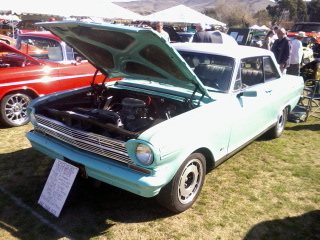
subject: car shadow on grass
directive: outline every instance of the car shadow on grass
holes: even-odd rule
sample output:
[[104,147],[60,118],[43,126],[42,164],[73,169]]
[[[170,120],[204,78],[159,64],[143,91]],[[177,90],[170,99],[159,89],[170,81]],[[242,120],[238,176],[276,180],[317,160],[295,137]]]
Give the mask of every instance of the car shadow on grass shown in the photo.
[[[285,131],[305,131],[303,130],[316,131],[314,132],[320,131],[320,124],[314,124],[302,123],[298,123],[293,125],[287,126],[285,127]],[[269,137],[268,136],[267,134],[263,134],[254,141],[260,142],[269,141],[273,139]]]
[[304,124],[299,124],[292,126],[284,128],[287,130],[298,131],[306,130],[315,131],[320,131],[320,124],[314,124],[302,123]]
[[32,239],[53,240],[65,237],[72,239],[88,239],[99,236],[108,237],[109,229],[114,225],[118,223],[135,223],[152,221],[161,218],[172,216],[173,214],[157,204],[155,198],[144,198],[109,185],[103,183],[97,186],[93,180],[84,178],[79,175],[76,178],[59,217],[54,216],[37,203],[54,162],[53,160],[31,148],[0,155],[0,199],[4,200],[0,202],[0,236],[6,233],[22,240]]
[[243,240],[259,240],[263,239],[268,240],[294,239],[297,240],[316,239],[320,239],[320,210],[314,210],[316,211],[311,211],[302,215],[294,217],[287,217],[287,218],[268,221],[262,222],[254,226],[246,235]]

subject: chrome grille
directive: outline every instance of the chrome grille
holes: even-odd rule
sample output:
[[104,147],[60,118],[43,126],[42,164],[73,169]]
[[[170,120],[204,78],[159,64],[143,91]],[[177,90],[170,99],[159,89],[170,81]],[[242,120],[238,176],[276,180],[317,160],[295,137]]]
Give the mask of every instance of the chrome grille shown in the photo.
[[53,137],[65,142],[80,149],[113,159],[121,162],[128,163],[133,163],[129,157],[125,147],[125,142],[116,140],[96,134],[74,129],[69,127],[62,123],[45,117],[40,115],[36,115],[36,119],[38,124],[37,129],[38,129]]

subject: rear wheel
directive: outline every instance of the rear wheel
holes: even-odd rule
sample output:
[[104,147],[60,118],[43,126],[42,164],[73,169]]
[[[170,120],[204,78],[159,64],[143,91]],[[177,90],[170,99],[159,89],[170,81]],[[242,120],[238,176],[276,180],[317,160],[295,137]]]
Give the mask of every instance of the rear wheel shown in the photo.
[[273,138],[277,138],[281,136],[285,128],[285,124],[287,120],[288,116],[288,109],[286,108],[284,108],[280,113],[278,116],[276,125],[271,129],[267,132],[268,137]]
[[1,116],[0,120],[5,126],[10,127],[15,127],[24,125],[28,123],[29,121],[26,111],[28,104],[31,102],[32,98],[25,94],[19,93],[12,93],[14,94],[9,94],[4,97],[1,101],[0,118]]
[[186,210],[191,207],[196,200],[202,188],[204,182],[206,170],[206,163],[205,159],[203,155],[199,153],[193,153],[186,159],[180,167],[173,179],[165,186],[161,189],[160,193],[156,197],[157,201],[162,205],[170,210],[174,212],[182,212]]

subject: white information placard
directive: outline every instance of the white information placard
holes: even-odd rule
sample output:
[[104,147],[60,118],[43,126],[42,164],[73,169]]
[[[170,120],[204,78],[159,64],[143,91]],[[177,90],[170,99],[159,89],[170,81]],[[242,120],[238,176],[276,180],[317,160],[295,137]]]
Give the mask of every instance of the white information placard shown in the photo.
[[232,37],[236,40],[238,35],[238,32],[231,32],[230,35]]
[[78,171],[80,169],[66,162],[59,159],[56,159],[50,173],[44,188],[40,197],[38,203],[51,213],[57,217],[59,217],[62,208],[72,186]]
[[238,36],[236,40],[236,41],[241,43],[244,37],[243,35],[238,35]]

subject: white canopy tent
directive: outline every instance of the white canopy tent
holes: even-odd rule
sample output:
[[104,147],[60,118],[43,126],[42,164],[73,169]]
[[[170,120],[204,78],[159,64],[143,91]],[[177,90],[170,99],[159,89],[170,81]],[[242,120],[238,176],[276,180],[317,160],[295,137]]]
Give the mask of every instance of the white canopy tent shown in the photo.
[[17,0],[13,1],[3,1],[0,5],[0,13],[4,13],[27,14],[36,14],[57,16],[66,17],[74,16],[89,17],[98,17],[110,19],[123,19],[142,20],[145,18],[141,15],[133,12],[129,10],[107,1],[103,0],[93,0],[81,2],[77,0],[56,0],[49,3],[42,0],[30,0],[26,1],[22,0]]
[[264,24],[263,26],[254,25],[250,27],[249,28],[249,29],[254,30],[268,30],[271,29],[266,26]]
[[[71,10],[69,14],[71,16],[87,16],[100,17],[110,19],[116,19],[137,20],[144,20],[144,16],[141,15],[124,8],[115,4],[110,2],[106,2],[105,0],[90,0],[89,3],[82,7],[77,6],[76,8]],[[76,0],[71,0],[72,1],[78,2],[80,1]],[[67,1],[69,2],[70,0]],[[80,5],[79,3],[77,4]]]
[[8,20],[19,21],[20,20],[18,16],[10,14],[8,15],[0,15],[0,20]]
[[61,5],[62,1],[58,0],[57,0],[58,2],[51,4],[46,3],[42,0],[31,0],[27,1],[21,0],[18,0],[14,1],[3,1],[0,5],[0,13],[11,14],[41,14],[45,15],[66,16],[67,12],[67,8],[62,6],[65,6],[66,4]]
[[225,26],[226,24],[207,16],[190,8],[183,5],[177,5],[179,6],[172,7],[162,11],[145,16],[146,20],[153,21],[158,21],[176,23],[203,23],[207,24]]
[[263,30],[270,30],[270,28],[264,25],[262,25],[261,28]]

